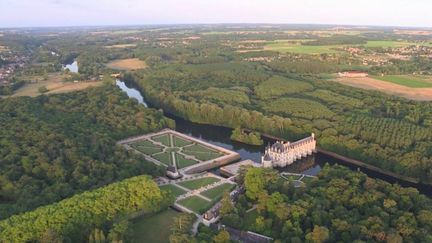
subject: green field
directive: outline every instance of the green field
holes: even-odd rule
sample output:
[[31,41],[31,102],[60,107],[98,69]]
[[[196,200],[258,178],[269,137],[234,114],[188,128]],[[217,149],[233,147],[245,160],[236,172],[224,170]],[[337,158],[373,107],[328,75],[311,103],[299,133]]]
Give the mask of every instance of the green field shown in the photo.
[[432,44],[430,43],[425,42],[421,43],[408,42],[400,41],[367,41],[367,44],[363,46],[372,48],[374,47],[391,48],[395,48],[413,45],[419,45],[428,46],[432,46]]
[[161,243],[165,243],[169,242],[169,236],[171,233],[171,226],[173,223],[175,217],[180,214],[176,210],[169,209],[162,212],[152,215],[145,215],[137,219],[133,220],[132,231],[132,238],[131,242],[142,243],[148,242]]
[[432,79],[427,80],[427,79],[420,77],[408,75],[388,75],[384,76],[372,76],[372,78],[397,84],[412,88],[428,88],[432,87]]
[[189,197],[180,201],[179,200],[179,204],[195,212],[200,214],[203,213],[208,210],[212,206],[214,202],[212,201],[207,201],[197,196],[191,196],[193,197]]
[[256,220],[256,219],[259,215],[257,209],[255,209],[246,213],[244,219],[244,227],[247,229],[252,229],[252,226],[255,224]]
[[187,159],[182,155],[180,154],[176,154],[176,158],[177,168],[181,168],[179,169],[186,167],[199,163],[199,162],[194,160],[188,159]]
[[275,51],[281,52],[284,53],[288,52],[302,54],[314,54],[335,53],[339,53],[340,51],[334,49],[342,47],[339,45],[327,45],[317,46],[301,45],[301,43],[295,43],[283,41],[274,41],[276,42],[271,42],[269,43],[264,46],[264,50]]
[[206,191],[205,191],[200,194],[211,199],[214,201],[220,199],[225,191],[231,191],[235,186],[235,185],[227,183],[221,185]]
[[220,180],[214,177],[203,177],[205,178],[201,178],[193,180],[183,182],[179,183],[178,184],[191,190],[194,190],[219,181]]
[[186,193],[186,191],[174,185],[168,184],[169,185],[164,185],[160,186],[160,189],[163,191],[169,191],[176,197]]
[[169,134],[165,134],[163,135],[152,137],[152,141],[153,140],[157,142],[159,142],[165,145],[165,146],[170,147],[171,145],[170,139],[170,135]]

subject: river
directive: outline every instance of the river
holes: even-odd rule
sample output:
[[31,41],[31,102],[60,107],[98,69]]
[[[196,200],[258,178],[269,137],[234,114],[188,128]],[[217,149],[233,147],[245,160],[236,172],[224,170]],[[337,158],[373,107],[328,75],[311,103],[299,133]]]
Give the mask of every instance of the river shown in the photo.
[[[176,131],[198,138],[205,141],[239,153],[242,160],[246,159],[250,159],[256,162],[261,162],[261,155],[267,144],[274,141],[265,140],[265,145],[261,146],[253,146],[233,141],[230,139],[231,129],[229,128],[210,125],[199,124],[184,120],[178,117],[174,117],[169,114],[164,114],[176,121]],[[382,174],[362,168],[357,167],[346,163],[346,162],[321,153],[317,153],[304,159],[300,160],[289,166],[279,170],[294,173],[301,173],[309,175],[315,175],[319,173],[322,168],[326,163],[333,164],[342,164],[354,170],[360,170],[371,177],[381,179],[391,183],[398,183],[404,186],[413,186],[423,193],[432,196],[432,191],[430,186],[410,184]],[[139,90],[124,82],[117,80],[116,83],[118,87],[128,94],[129,97],[135,99],[140,103],[149,108],[149,105],[144,98]]]

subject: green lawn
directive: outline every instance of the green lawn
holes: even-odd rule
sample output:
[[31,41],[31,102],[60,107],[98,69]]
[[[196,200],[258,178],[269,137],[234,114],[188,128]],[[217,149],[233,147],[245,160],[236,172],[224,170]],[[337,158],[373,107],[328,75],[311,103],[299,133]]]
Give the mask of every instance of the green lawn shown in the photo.
[[187,145],[192,144],[192,142],[188,140],[181,138],[177,136],[173,135],[174,146],[179,147],[183,147]]
[[160,147],[148,147],[137,145],[131,145],[133,148],[147,155],[151,155],[162,151],[162,148]]
[[169,191],[176,197],[186,193],[186,191],[174,185],[168,184],[169,185],[164,185],[160,186],[160,189],[164,191]]
[[219,181],[220,180],[214,177],[203,177],[205,178],[201,178],[193,180],[183,182],[179,183],[178,184],[191,190],[194,190],[205,186]]
[[160,142],[165,145],[165,146],[170,147],[171,145],[169,134],[164,134],[164,135],[152,137],[152,140],[159,142]]
[[213,204],[213,201],[207,201],[197,196],[193,196],[179,201],[179,204],[197,213],[201,214],[210,209]]
[[151,156],[155,159],[167,165],[171,165],[173,164],[172,161],[171,153],[165,152],[160,154],[155,155]]
[[134,142],[129,145],[133,146],[137,146],[152,147],[160,147],[160,146],[153,144],[151,141],[147,140],[140,140],[135,142]]
[[317,178],[311,177],[307,177],[305,176],[301,181],[307,184],[311,182]]
[[169,236],[171,233],[171,226],[173,223],[173,219],[180,213],[170,209],[161,212],[153,215],[145,215],[137,219],[133,220],[132,231],[132,242],[137,243],[145,243],[149,242],[156,243],[165,243],[169,242]]
[[231,191],[235,186],[235,185],[227,183],[221,185],[206,191],[202,192],[201,195],[205,196],[215,201],[220,199],[225,191]]
[[176,154],[176,156],[177,168],[181,168],[180,169],[185,167],[193,165],[198,163],[200,162],[194,161],[196,160],[186,159],[183,155],[179,154]]
[[420,77],[413,76],[409,75],[387,75],[385,76],[373,76],[373,78],[380,80],[389,82],[413,88],[427,88],[432,87],[432,80],[426,80]]
[[300,179],[301,176],[299,175],[284,175],[284,177],[289,179],[290,180],[296,180]]
[[183,153],[188,155],[192,155],[196,157],[198,159],[202,161],[205,161],[217,158],[223,156],[223,154],[217,151],[199,144],[194,144],[194,145],[183,148]]

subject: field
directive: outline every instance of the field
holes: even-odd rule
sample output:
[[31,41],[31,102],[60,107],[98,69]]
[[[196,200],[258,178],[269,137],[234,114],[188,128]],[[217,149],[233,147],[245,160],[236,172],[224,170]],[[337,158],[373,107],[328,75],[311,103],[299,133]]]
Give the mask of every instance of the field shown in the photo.
[[184,148],[183,153],[188,155],[195,156],[195,158],[199,159],[200,160],[205,161],[218,158],[219,157],[223,156],[223,154],[219,152],[203,146],[198,144],[193,144],[195,145],[189,146]]
[[169,236],[171,233],[171,226],[174,221],[174,217],[180,214],[177,211],[170,209],[153,215],[145,215],[141,217],[134,220],[132,227],[132,242],[140,243],[143,242],[149,242],[162,243],[169,242]]
[[143,69],[147,68],[147,66],[145,62],[136,58],[132,58],[128,59],[125,59],[115,60],[107,64],[107,67],[118,70],[132,70]]
[[42,80],[41,77],[29,77],[29,80],[39,80],[38,82],[32,83],[27,84],[20,88],[21,89],[16,90],[12,97],[21,96],[27,96],[34,97],[40,95],[39,88],[44,86],[49,90],[45,94],[63,93],[81,90],[91,87],[101,86],[104,82],[80,82],[76,83],[72,82],[62,82],[65,75],[59,74],[50,74],[47,80]]
[[[412,42],[394,41],[368,41],[366,45],[363,46],[368,47],[374,48],[373,47],[391,48],[395,48],[407,46],[411,45],[415,45],[417,44]],[[421,45],[430,46],[432,45],[429,43],[421,43]]]
[[0,45],[0,52],[6,51],[9,49],[5,46]]
[[413,88],[428,88],[432,87],[432,78],[428,79],[427,79],[421,77],[409,75],[388,75],[384,76],[373,76],[372,78],[397,84]]
[[335,50],[335,48],[342,47],[338,45],[318,46],[313,46],[303,45],[302,46],[300,42],[282,41],[274,41],[276,42],[271,42],[269,43],[264,46],[264,50],[274,51],[283,52],[281,53],[289,52],[301,54],[314,54],[333,53],[337,53],[341,51]]
[[183,182],[179,183],[178,184],[182,186],[191,190],[194,190],[208,185],[219,181],[220,180],[214,177],[203,177],[205,178],[201,178],[193,180]]
[[405,86],[390,82],[380,80],[369,77],[364,78],[341,78],[335,79],[335,81],[347,85],[354,87],[371,90],[375,90],[380,91],[385,93],[402,97],[413,100],[428,101],[432,101],[432,88],[413,88]]
[[135,47],[138,45],[134,44],[119,44],[115,45],[106,46],[104,47],[110,49],[117,48],[121,48],[119,49],[124,48]]
[[214,203],[213,201],[207,201],[197,196],[192,196],[177,202],[181,205],[195,212],[200,214],[203,213],[211,207]]
[[213,200],[213,201],[217,200],[222,197],[223,193],[226,191],[230,191],[232,190],[234,186],[233,184],[226,183],[221,185],[203,192],[200,194],[207,197]]

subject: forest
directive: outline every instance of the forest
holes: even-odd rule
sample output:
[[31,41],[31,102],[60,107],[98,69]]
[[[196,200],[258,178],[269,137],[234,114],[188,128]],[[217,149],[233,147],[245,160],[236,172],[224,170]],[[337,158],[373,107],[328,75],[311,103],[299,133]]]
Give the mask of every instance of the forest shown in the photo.
[[[174,65],[163,65],[153,70],[138,71],[130,75],[125,75],[125,79],[138,84],[146,97],[151,103],[167,112],[191,121],[234,128],[239,127],[250,129],[254,131],[282,137],[289,140],[295,140],[313,132],[317,134],[319,146],[325,149],[401,174],[419,178],[425,182],[432,182],[432,143],[431,145],[432,106],[431,102],[422,102],[410,101],[374,92],[349,88],[314,75],[283,73],[274,74],[275,71],[263,69],[259,64],[243,63],[232,63],[228,66],[224,64]],[[217,90],[211,95],[201,95],[202,90]]]
[[[174,197],[166,192],[160,190],[156,183],[148,176],[137,176],[94,190],[85,192],[53,204],[37,208],[36,210],[13,216],[5,220],[0,221],[0,242],[88,242],[105,242],[105,236],[99,237],[104,234],[104,230],[107,235],[106,239],[112,242],[123,242],[124,238],[124,234],[127,229],[127,221],[131,215],[135,213],[146,214],[158,212],[167,208],[174,201]],[[96,231],[98,236],[94,236]]]
[[[432,214],[431,199],[421,194],[416,190],[411,188],[405,188],[379,180],[373,179],[360,172],[355,172],[345,167],[326,165],[317,177],[298,188],[294,187],[292,181],[281,178],[276,171],[271,169],[253,168],[243,168],[241,179],[246,189],[246,193],[240,197],[235,205],[225,203],[222,212],[222,223],[237,228],[254,231],[274,238],[276,242],[312,242],[316,243],[325,242],[430,242],[432,238]],[[246,212],[252,205],[256,205],[256,210]]]
[[11,215],[33,209],[39,206],[49,204],[71,196],[76,193],[102,186],[112,182],[142,174],[159,175],[165,171],[146,161],[142,157],[127,151],[115,144],[117,140],[130,136],[159,130],[166,127],[174,127],[174,121],[164,117],[161,112],[143,107],[135,101],[130,99],[114,85],[108,84],[102,87],[72,93],[44,96],[33,98],[25,97],[0,99],[0,218],[5,218]]

